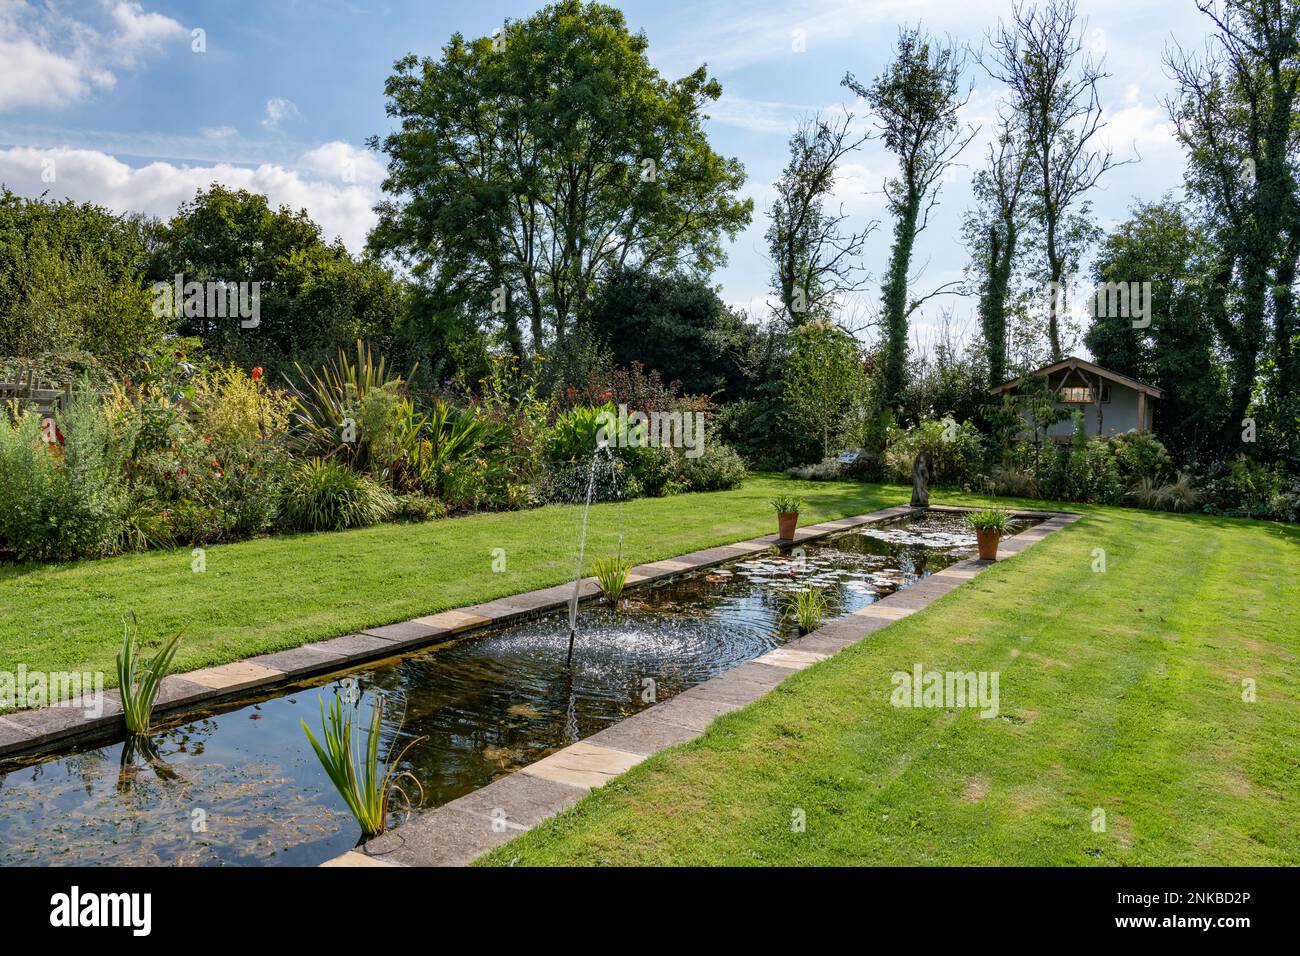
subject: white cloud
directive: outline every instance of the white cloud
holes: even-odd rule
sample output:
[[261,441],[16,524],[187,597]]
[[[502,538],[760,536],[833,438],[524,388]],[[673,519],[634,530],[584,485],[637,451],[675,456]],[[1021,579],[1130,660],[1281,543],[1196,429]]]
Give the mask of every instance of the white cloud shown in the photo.
[[760,133],[772,133],[787,136],[794,131],[801,116],[817,112],[815,107],[781,102],[753,100],[723,94],[716,102],[706,104],[703,111],[715,122]]
[[299,167],[324,178],[337,180],[344,183],[354,183],[377,186],[384,178],[386,171],[384,164],[372,152],[341,141],[333,141],[314,148],[304,153],[298,163]]
[[283,120],[298,113],[296,105],[290,100],[275,96],[267,101],[265,109],[265,115],[261,123],[263,128],[269,130],[277,130]]
[[90,97],[97,90],[110,89],[116,84],[115,70],[137,67],[144,54],[158,51],[164,42],[187,34],[183,27],[170,17],[144,11],[139,3],[121,1],[115,5],[104,4],[105,22],[101,28],[63,14],[56,3],[37,8],[25,0],[0,0],[0,111],[28,107],[53,109],[65,107]]
[[[181,165],[159,161],[135,168],[104,152],[83,149],[19,147],[0,150],[0,182],[19,194],[34,196],[48,190],[51,198],[95,202],[119,212],[139,212],[164,218],[174,215],[179,205],[214,182],[267,195],[271,205],[306,209],[313,220],[319,224],[327,241],[339,236],[352,252],[359,252],[376,217],[372,209],[379,196],[373,179],[348,182],[344,168],[329,168],[321,157],[346,155],[347,150],[363,153],[343,143],[330,143],[304,154],[301,167],[269,163],[250,168],[226,163],[210,165]],[[371,177],[375,171],[363,163],[359,154],[356,167]],[[42,173],[53,168],[54,182],[44,181]]]

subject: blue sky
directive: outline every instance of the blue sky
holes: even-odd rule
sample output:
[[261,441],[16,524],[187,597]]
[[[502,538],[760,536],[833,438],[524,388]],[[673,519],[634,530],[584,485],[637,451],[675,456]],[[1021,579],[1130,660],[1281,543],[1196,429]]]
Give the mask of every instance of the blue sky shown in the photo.
[[[77,0],[0,0],[0,180],[17,192],[91,200],[119,209],[165,215],[213,180],[266,192],[274,202],[306,208],[325,230],[358,250],[371,223],[383,166],[363,148],[366,137],[388,130],[382,86],[394,59],[409,52],[434,56],[451,34],[488,35],[506,19],[527,16],[539,2],[430,3],[413,0]],[[716,150],[742,159],[749,177],[745,190],[756,202],[755,222],[730,249],[730,262],[715,276],[728,302],[760,311],[767,296],[769,267],[762,240],[772,181],[784,163],[786,139],[801,114],[847,107],[864,127],[870,121],[838,84],[846,70],[871,78],[887,60],[899,22],[908,21],[976,46],[1011,3],[960,0],[799,0],[793,2],[639,1],[618,3],[633,29],[646,31],[652,64],[674,78],[706,62],[725,90],[707,126]],[[1088,48],[1104,55],[1111,75],[1101,87],[1110,140],[1118,156],[1142,160],[1114,171],[1094,200],[1100,225],[1116,223],[1136,197],[1155,198],[1180,185],[1183,163],[1160,101],[1172,88],[1160,65],[1160,53],[1171,40],[1198,47],[1206,28],[1192,1],[1079,0]],[[968,259],[959,235],[961,211],[970,204],[969,168],[955,169],[917,249],[915,290],[919,293],[959,276]],[[864,265],[878,278],[884,270],[890,237],[879,190],[893,163],[878,143],[870,144],[843,166],[836,194],[855,224],[886,220],[867,245]],[[967,120],[989,131],[1000,89],[975,66]],[[935,299],[914,324],[923,344],[940,311]],[[986,138],[981,133],[962,158],[973,167],[983,159]],[[960,326],[970,316],[973,301],[948,299]],[[858,306],[864,316],[875,306],[873,291]],[[204,52],[195,52],[195,30],[200,30]]]

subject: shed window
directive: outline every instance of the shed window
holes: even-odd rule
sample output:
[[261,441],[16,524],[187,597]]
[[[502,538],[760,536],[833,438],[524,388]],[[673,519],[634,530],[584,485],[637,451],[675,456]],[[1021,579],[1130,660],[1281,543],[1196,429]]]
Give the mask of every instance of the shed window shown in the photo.
[[[1095,390],[1089,386],[1063,386],[1058,389],[1058,401],[1063,404],[1092,404],[1095,400]],[[1109,387],[1103,386],[1101,396],[1101,403],[1105,404],[1110,402],[1110,392]]]

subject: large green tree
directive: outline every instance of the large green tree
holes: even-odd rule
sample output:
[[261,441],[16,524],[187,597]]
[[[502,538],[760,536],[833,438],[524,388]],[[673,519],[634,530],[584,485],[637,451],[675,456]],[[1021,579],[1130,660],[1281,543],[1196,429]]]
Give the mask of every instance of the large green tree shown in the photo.
[[1165,398],[1156,405],[1155,430],[1180,460],[1208,460],[1221,435],[1227,406],[1226,382],[1216,357],[1216,335],[1206,302],[1213,280],[1215,253],[1209,238],[1178,202],[1169,197],[1157,202],[1136,204],[1130,216],[1105,238],[1094,264],[1097,283],[1129,283],[1136,277],[1151,283],[1150,326],[1136,329],[1128,316],[1094,316],[1084,339],[1097,363],[1166,390]]
[[129,370],[144,353],[157,346],[171,324],[153,313],[145,279],[152,224],[139,217],[123,217],[94,204],[24,198],[0,187],[0,355],[31,359],[51,353],[88,353],[115,370]]
[[1295,349],[1296,326],[1294,285],[1300,245],[1300,200],[1297,196],[1296,158],[1300,123],[1297,99],[1300,88],[1300,4],[1293,0],[1229,0],[1225,4],[1197,3],[1215,30],[1199,56],[1176,48],[1166,53],[1166,63],[1179,88],[1167,105],[1188,158],[1187,186],[1205,214],[1218,253],[1211,294],[1206,305],[1228,359],[1229,384],[1228,435],[1239,429],[1260,386],[1261,363],[1271,366],[1268,386],[1278,427],[1295,431],[1295,404],[1300,385]]
[[497,36],[471,39],[456,33],[437,58],[403,57],[387,82],[388,112],[399,128],[370,144],[387,155],[386,199],[371,240],[374,249],[395,256],[441,296],[468,302],[485,320],[498,319],[505,339],[521,351],[525,317],[534,351],[563,343],[603,274],[620,265],[670,270],[684,264],[707,271],[723,259],[721,236],[732,236],[749,221],[753,204],[734,195],[745,179],[740,162],[715,154],[702,131],[706,104],[720,97],[721,87],[701,68],[678,80],[668,81],[649,65],[646,36],[629,32],[623,14],[614,7],[563,0],[519,21],[509,21]]
[[377,260],[352,257],[339,240],[329,244],[304,210],[272,209],[263,195],[214,184],[180,207],[178,212],[159,232],[151,269],[155,280],[166,283],[181,274],[185,282],[260,283],[259,317],[255,327],[234,317],[180,316],[177,323],[182,332],[200,337],[212,355],[281,370],[291,369],[293,360],[311,364],[362,338],[386,353],[394,349],[404,313],[403,287]]
[[638,361],[660,373],[665,381],[679,381],[682,393],[715,395],[724,402],[743,398],[748,385],[745,361],[760,333],[723,302],[716,291],[706,280],[684,273],[660,274],[644,270],[618,269],[603,282],[584,320],[590,332],[606,348],[614,365],[628,367]]
[[882,367],[882,400],[894,408],[902,404],[906,379],[908,351],[908,318],[922,300],[909,298],[909,273],[916,237],[926,226],[930,212],[937,203],[941,178],[975,134],[961,130],[957,114],[966,101],[961,85],[965,59],[956,44],[935,39],[917,28],[903,28],[899,33],[894,60],[868,86],[847,73],[842,84],[869,102],[885,145],[898,158],[898,176],[885,182],[885,199],[895,221],[889,264],[882,292],[882,319],[885,339]]

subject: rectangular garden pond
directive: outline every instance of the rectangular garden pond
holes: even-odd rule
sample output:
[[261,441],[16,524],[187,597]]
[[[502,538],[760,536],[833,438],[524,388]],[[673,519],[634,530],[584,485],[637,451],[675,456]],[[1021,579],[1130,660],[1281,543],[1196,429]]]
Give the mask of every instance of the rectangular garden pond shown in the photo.
[[319,734],[320,700],[338,694],[368,702],[381,693],[387,698],[382,753],[422,736],[400,765],[417,779],[424,792],[415,813],[441,805],[794,639],[798,629],[782,616],[786,596],[812,586],[824,590],[827,618],[851,613],[973,554],[975,540],[960,515],[928,512],[899,521],[871,525],[789,550],[759,555],[630,590],[617,610],[596,602],[581,608],[572,669],[565,666],[569,625],[561,612],[493,630],[473,633],[353,671],[283,687],[161,725],[152,736],[157,756],[125,754],[121,743],[0,763],[0,865],[39,864],[314,865],[356,845],[358,828],[306,742],[301,720]]

